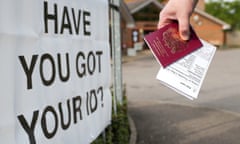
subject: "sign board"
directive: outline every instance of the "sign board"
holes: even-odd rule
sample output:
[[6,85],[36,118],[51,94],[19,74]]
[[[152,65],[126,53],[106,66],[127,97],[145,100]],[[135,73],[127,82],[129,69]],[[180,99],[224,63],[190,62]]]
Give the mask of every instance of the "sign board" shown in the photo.
[[110,122],[111,116],[110,72],[109,24],[108,9],[108,0],[90,0],[92,1],[81,0],[1,0],[0,9],[0,64],[1,68],[0,77],[0,112],[1,116],[0,121],[0,137],[1,143],[10,144],[65,144],[69,143],[74,144],[84,144],[92,142]]

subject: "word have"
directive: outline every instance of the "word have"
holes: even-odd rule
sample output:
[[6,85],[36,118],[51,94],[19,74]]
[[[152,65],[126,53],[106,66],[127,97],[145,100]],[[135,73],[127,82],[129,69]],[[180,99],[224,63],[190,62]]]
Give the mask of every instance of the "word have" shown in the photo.
[[[57,107],[54,107],[50,105],[46,106],[42,111],[38,110],[33,111],[31,121],[26,121],[30,119],[22,114],[17,116],[18,120],[28,136],[30,144],[36,144],[36,138],[35,134],[36,130],[35,129],[37,124],[40,124],[40,126],[44,135],[47,139],[50,139],[54,137],[57,133],[59,128],[60,128],[61,126],[62,130],[67,130],[71,125],[72,124],[77,124],[79,120],[80,121],[83,120],[85,115],[88,116],[96,111],[98,107],[100,99],[102,104],[101,107],[103,107],[103,87],[99,87],[98,89],[93,89],[87,92],[86,93],[86,102],[83,102],[83,98],[80,96],[73,97],[72,99],[67,99],[66,103],[59,102]],[[86,107],[87,112],[82,111],[84,110],[83,106],[87,106]],[[53,126],[48,125],[51,123]],[[64,108],[62,107],[65,106]]]
[[[89,30],[91,25],[90,19],[91,13],[87,11],[71,8],[71,12],[68,7],[64,6],[62,11],[61,15],[59,15],[60,9],[59,10],[57,3],[53,4],[53,12],[49,13],[48,1],[44,1],[44,23],[45,33],[49,33],[49,23],[52,22],[54,23],[53,28],[54,26],[54,33],[57,34],[63,34],[65,30],[69,32],[69,34],[74,34],[79,35],[81,29],[84,36],[89,36],[91,35],[91,31]],[[60,23],[60,17],[62,21]],[[81,22],[83,24],[80,26]],[[82,29],[79,28],[82,27]]]
[[[24,56],[19,56],[19,60],[24,71],[26,76],[27,82],[27,89],[32,89],[33,87],[33,74],[34,76],[36,72],[35,70],[38,65],[39,67],[39,76],[44,86],[49,86],[53,84],[55,81],[57,73],[61,82],[67,82],[70,78],[70,71],[74,69],[70,67],[70,62],[69,53],[65,53],[65,60],[63,57],[64,54],[59,53],[55,56],[48,53],[46,53],[39,56],[40,55],[32,55],[31,60],[29,60]],[[93,75],[96,73],[101,73],[101,59],[103,52],[101,51],[95,51],[97,52],[92,51],[85,53],[81,51],[79,51],[75,57],[75,71],[78,77],[81,78],[88,75]],[[48,72],[48,74],[45,73]],[[40,56],[40,61],[39,59]]]

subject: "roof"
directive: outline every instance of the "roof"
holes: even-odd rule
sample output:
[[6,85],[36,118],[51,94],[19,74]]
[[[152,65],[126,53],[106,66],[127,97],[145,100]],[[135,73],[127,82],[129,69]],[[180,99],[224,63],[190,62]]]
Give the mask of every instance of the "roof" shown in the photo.
[[[133,14],[137,12],[143,8],[147,6],[152,3],[157,6],[160,10],[164,8],[164,5],[159,2],[160,1],[154,0],[130,0],[132,1],[128,0],[125,0],[126,3],[129,9],[131,14]],[[200,9],[196,8],[195,11],[197,14],[201,15],[218,24],[222,25],[223,30],[227,30],[231,28],[231,26],[225,22],[211,15]]]
[[195,11],[196,13],[201,15],[205,17],[218,24],[222,25],[223,30],[226,30],[231,29],[231,25],[230,25],[227,23],[211,15],[206,12],[196,8]]
[[122,16],[126,21],[128,27],[134,27],[135,23],[133,18],[129,10],[127,4],[126,6],[125,2],[121,1],[120,4],[120,11]]
[[132,15],[133,14],[136,12],[137,12],[146,6],[147,6],[152,3],[155,5],[160,9],[163,9],[161,8],[165,7],[156,0],[135,0],[127,2],[127,5]]

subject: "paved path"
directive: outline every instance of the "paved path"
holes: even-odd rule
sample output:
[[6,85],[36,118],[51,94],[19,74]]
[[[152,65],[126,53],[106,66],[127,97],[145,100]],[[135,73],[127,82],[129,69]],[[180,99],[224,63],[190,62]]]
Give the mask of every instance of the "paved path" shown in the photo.
[[239,136],[240,138],[240,69],[239,65],[240,59],[240,49],[233,50],[223,50],[217,51],[212,64],[211,64],[198,99],[194,101],[191,101],[183,97],[166,87],[162,85],[155,79],[159,66],[150,52],[143,52],[134,59],[130,58],[123,66],[123,79],[127,86],[127,92],[129,103],[129,111],[135,122],[138,134],[137,143],[140,144],[220,144],[236,144],[240,143]]

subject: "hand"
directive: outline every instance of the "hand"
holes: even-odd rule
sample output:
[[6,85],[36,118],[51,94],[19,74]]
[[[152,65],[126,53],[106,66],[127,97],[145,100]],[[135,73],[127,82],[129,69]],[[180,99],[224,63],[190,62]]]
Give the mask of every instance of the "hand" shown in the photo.
[[158,28],[160,28],[172,22],[177,20],[179,24],[179,33],[182,39],[184,40],[188,40],[190,35],[190,29],[189,31],[190,21],[190,17],[198,1],[199,0],[169,0],[169,1],[160,13],[159,19]]

